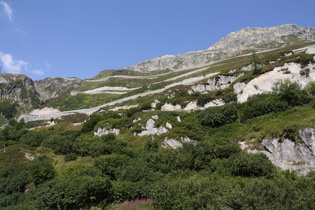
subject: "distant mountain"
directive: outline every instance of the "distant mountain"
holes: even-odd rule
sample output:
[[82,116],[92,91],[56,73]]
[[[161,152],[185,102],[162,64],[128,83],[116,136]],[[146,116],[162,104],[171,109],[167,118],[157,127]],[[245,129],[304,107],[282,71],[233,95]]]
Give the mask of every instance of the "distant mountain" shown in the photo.
[[173,70],[193,67],[198,65],[202,65],[218,59],[231,57],[232,56],[250,53],[254,51],[269,50],[274,48],[283,47],[294,43],[303,42],[315,41],[315,29],[291,24],[285,24],[287,25],[276,26],[268,28],[247,28],[231,33],[212,46],[205,50],[190,52],[178,55],[168,55],[148,60],[125,68],[126,69],[143,72],[149,72],[159,70],[167,70],[165,69]]

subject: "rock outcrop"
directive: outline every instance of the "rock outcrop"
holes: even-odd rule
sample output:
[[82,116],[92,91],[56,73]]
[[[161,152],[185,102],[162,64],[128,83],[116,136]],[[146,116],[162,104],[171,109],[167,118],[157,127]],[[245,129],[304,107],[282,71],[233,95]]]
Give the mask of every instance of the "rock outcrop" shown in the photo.
[[42,80],[39,80],[34,82],[35,86],[36,89],[39,94],[42,101],[44,101],[48,99],[57,97],[63,94],[68,94],[72,90],[84,85],[86,82],[83,80],[73,77],[71,78],[46,78]]
[[101,128],[99,127],[97,131],[94,132],[94,136],[101,136],[111,133],[117,135],[121,134],[120,133],[120,130],[115,128],[111,129]]
[[266,28],[247,28],[231,33],[206,50],[191,52],[178,55],[169,55],[149,60],[130,66],[123,68],[136,71],[147,72],[158,70],[165,70],[167,69],[172,70],[189,68],[208,63],[216,59],[225,58],[243,54],[250,53],[253,51],[269,50],[273,48],[282,47],[294,43],[294,41],[315,41],[315,29],[312,28],[299,26],[291,24],[285,25]]
[[[261,75],[258,77],[252,80],[247,84],[241,83],[234,85],[234,93],[238,93],[237,98],[238,102],[243,103],[241,102],[246,102],[249,97],[258,94],[270,92],[275,83],[281,81],[288,80],[300,83],[302,87],[311,81],[315,81],[315,72],[314,65],[310,63],[307,67],[302,68],[300,64],[294,63],[286,63],[284,66],[275,68],[271,71]],[[308,75],[300,73],[305,69],[309,69],[309,73]]]
[[[281,140],[277,139],[269,140],[271,139],[262,139],[261,145],[265,150],[261,151],[255,150],[248,150],[248,152],[253,153],[261,152],[265,154],[272,162],[275,165],[283,170],[296,171],[300,175],[305,175],[311,171],[315,170],[315,129],[311,128],[307,128],[299,131],[299,136],[302,142],[294,142],[288,139]],[[247,147],[242,144],[243,149]]]
[[189,91],[189,93],[198,92],[202,92],[200,93],[206,92],[223,89],[228,88],[230,84],[245,74],[243,73],[239,73],[241,74],[229,75],[219,75],[213,78],[207,80],[206,84],[199,84],[191,87],[191,88],[193,90]]
[[37,93],[34,83],[32,79],[26,76],[21,74],[17,74],[1,73],[0,76],[0,99],[5,100],[13,101],[17,102],[22,110],[26,111],[30,111],[33,107],[38,105],[40,103],[38,91]]
[[[141,133],[135,134],[139,136],[156,135],[160,135],[168,132],[168,129],[163,126],[155,127],[155,123],[154,119],[158,119],[158,117],[159,116],[155,115],[147,121],[146,125],[145,130],[144,129]],[[166,124],[167,127],[171,129],[171,125]]]

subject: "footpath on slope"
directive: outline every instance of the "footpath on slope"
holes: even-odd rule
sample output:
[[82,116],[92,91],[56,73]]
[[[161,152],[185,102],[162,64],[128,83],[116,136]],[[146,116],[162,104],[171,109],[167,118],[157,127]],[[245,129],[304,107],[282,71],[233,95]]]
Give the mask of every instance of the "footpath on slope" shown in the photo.
[[[212,73],[202,76],[195,77],[176,82],[166,86],[163,88],[138,94],[120,99],[91,108],[85,109],[74,110],[66,111],[60,111],[56,109],[49,108],[45,108],[41,110],[35,110],[28,114],[22,114],[17,120],[24,118],[25,122],[31,121],[42,120],[48,120],[52,118],[56,118],[77,113],[83,113],[89,115],[97,111],[102,108],[115,105],[123,102],[132,100],[137,98],[159,93],[160,93],[170,88],[181,85],[192,85],[198,82],[212,77],[220,73],[220,72]],[[178,79],[182,77],[188,76],[194,73],[199,72],[204,70],[211,65],[215,63],[221,62],[232,58],[224,59],[217,61],[211,62],[206,65],[202,65],[198,66],[195,70],[175,77],[170,79],[164,81],[172,81]],[[267,52],[272,50],[265,50],[257,53]],[[238,56],[234,58],[245,56],[248,56],[249,54]],[[303,50],[307,48],[301,48],[295,50]],[[314,47],[315,45],[307,47]],[[276,49],[271,49],[274,50]]]
[[23,118],[24,118],[25,122],[41,120],[48,120],[53,118],[55,119],[60,117],[77,113],[83,113],[89,115],[90,115],[102,108],[109,106],[112,106],[123,102],[132,100],[137,98],[159,93],[160,93],[170,88],[181,85],[192,85],[202,80],[207,79],[214,76],[218,74],[220,72],[215,72],[217,73],[212,73],[202,76],[185,79],[179,82],[176,82],[166,86],[163,88],[138,94],[120,99],[91,108],[85,109],[74,110],[66,111],[60,111],[56,109],[49,108],[45,108],[41,110],[35,110],[33,111],[29,114],[23,114],[17,119],[19,120]]

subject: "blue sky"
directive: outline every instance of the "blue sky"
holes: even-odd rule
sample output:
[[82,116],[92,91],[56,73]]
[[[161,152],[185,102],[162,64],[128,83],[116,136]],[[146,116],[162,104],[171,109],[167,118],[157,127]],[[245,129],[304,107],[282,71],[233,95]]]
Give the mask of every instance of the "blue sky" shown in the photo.
[[84,79],[93,77],[103,70],[108,69],[118,69],[153,58],[171,54],[176,55],[191,51],[204,50],[228,34],[246,27],[268,27],[285,24],[295,24],[315,28],[315,0],[267,0],[263,1],[247,0],[222,0],[218,1],[204,0],[68,0],[0,0],[0,64],[2,68],[2,72],[19,73],[25,74],[36,80],[48,77],[76,77]]

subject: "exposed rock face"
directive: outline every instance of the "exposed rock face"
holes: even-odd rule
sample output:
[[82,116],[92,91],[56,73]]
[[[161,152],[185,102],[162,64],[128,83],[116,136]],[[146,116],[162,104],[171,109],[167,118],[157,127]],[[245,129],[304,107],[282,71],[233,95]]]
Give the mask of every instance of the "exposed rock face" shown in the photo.
[[231,75],[227,76],[223,75],[219,75],[215,77],[208,80],[207,79],[207,84],[199,84],[191,87],[192,89],[193,90],[188,92],[190,93],[195,92],[205,92],[223,89],[228,88],[230,84],[245,74],[243,73],[241,73],[237,75]]
[[240,94],[246,86],[246,84],[242,82],[243,83],[238,83],[234,84],[233,89],[234,89],[234,93],[236,94]]
[[41,100],[45,101],[46,100],[52,98],[54,98],[66,93],[70,93],[70,91],[81,86],[85,84],[86,82],[80,79],[76,78],[72,77],[74,78],[46,78],[42,80],[35,81],[35,87],[40,96]]
[[[284,25],[267,28],[245,28],[240,30],[236,32],[231,33],[227,36],[222,39],[217,43],[209,48],[208,50],[218,50],[222,53],[227,55],[231,54],[235,54],[243,51],[251,52],[254,50],[258,51],[272,48],[284,46],[291,43],[296,39],[303,41],[308,41],[315,40],[315,29],[306,27],[299,26],[291,24]],[[227,50],[231,51],[228,54]]]
[[[288,139],[284,139],[282,142],[277,139],[270,140],[265,138],[260,144],[265,148],[265,151],[249,150],[249,152],[255,153],[260,152],[264,153],[271,160],[273,164],[279,167],[284,170],[291,170],[295,171],[300,175],[305,175],[309,172],[315,170],[315,129],[307,128],[299,131],[299,136],[303,143],[296,143]],[[242,148],[247,147],[242,144]]]
[[[136,135],[142,136],[151,135],[160,135],[164,133],[168,132],[168,129],[164,128],[166,127],[160,126],[157,128],[155,126],[155,121],[153,119],[149,119],[146,124],[145,130],[144,130],[140,133]],[[152,117],[156,119],[156,117],[154,116]]]
[[120,134],[120,130],[119,129],[115,129],[115,128],[112,129],[100,128],[100,126],[96,132],[94,132],[94,136],[102,136],[107,134],[112,133],[116,135],[119,135]]
[[183,143],[193,142],[194,141],[190,139],[190,138],[186,136],[187,137],[181,137],[180,140],[173,139],[169,139],[166,137],[163,142],[162,145],[162,147],[166,148],[170,148],[175,149],[183,147]]
[[216,58],[225,57],[229,57],[246,53],[250,53],[254,50],[256,51],[265,50],[288,45],[298,40],[301,41],[311,41],[315,40],[315,29],[289,24],[285,25],[266,28],[247,28],[231,33],[206,50],[191,52],[174,56],[175,55],[169,55],[145,61],[125,68],[126,69],[143,72],[148,72],[156,70],[163,70],[168,69],[172,70],[188,68],[208,63]]
[[242,84],[234,84],[234,92],[236,93],[238,92],[237,100],[241,103],[246,101],[251,96],[263,93],[270,92],[275,83],[284,80],[288,80],[300,83],[304,87],[308,83],[315,80],[315,72],[313,64],[309,64],[306,68],[310,69],[309,75],[304,75],[300,72],[305,68],[301,68],[301,64],[292,63],[288,63],[283,66],[274,68],[274,70],[261,75],[258,77],[252,80],[244,87],[244,83]]
[[3,99],[15,101],[19,104],[22,109],[28,111],[32,109],[33,107],[38,105],[40,101],[39,99],[39,95],[35,88],[33,80],[28,77],[24,75],[19,74],[15,74],[1,73],[0,76],[0,99]]
[[57,109],[55,109],[48,107],[46,107],[42,109],[36,109],[32,111],[28,114],[21,114],[18,119],[19,122],[22,118],[26,122],[33,121],[46,120],[55,119],[59,119],[63,116],[70,115],[70,114],[74,114],[76,113],[71,113],[61,112]]

